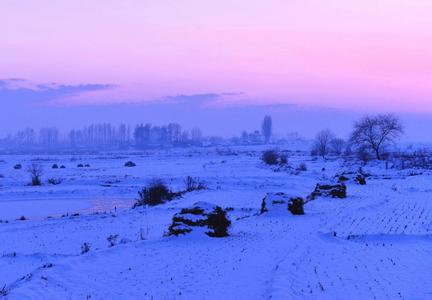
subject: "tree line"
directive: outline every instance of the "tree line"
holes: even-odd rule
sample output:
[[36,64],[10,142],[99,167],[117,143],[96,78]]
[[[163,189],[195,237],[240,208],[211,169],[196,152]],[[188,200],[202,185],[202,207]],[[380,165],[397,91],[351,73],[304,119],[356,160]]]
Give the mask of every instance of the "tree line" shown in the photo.
[[51,149],[62,148],[73,148],[120,149],[125,149],[133,147],[140,149],[149,147],[170,146],[200,145],[204,140],[202,132],[197,126],[189,131],[182,128],[180,124],[174,123],[161,126],[155,126],[149,123],[136,125],[134,128],[123,123],[117,126],[109,123],[101,123],[87,126],[80,129],[73,129],[63,134],[57,127],[45,127],[37,131],[32,128],[28,128],[19,131],[15,134],[11,134],[0,140],[0,144],[9,148],[47,148]]

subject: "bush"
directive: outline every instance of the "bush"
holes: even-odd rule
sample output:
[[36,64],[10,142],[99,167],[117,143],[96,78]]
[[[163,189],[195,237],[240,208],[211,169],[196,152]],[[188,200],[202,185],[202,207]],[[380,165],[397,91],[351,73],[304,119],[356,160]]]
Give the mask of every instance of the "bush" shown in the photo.
[[283,165],[287,165],[288,163],[288,158],[286,154],[281,154],[274,150],[266,150],[268,151],[264,151],[261,158],[264,163],[268,165],[279,165],[277,164]]
[[84,165],[80,163],[80,164],[77,165],[78,168],[83,168],[84,166]]
[[206,233],[208,235],[212,237],[224,237],[228,236],[228,228],[230,227],[231,223],[231,222],[227,217],[226,211],[225,211],[220,207],[217,206],[214,211],[210,214],[208,216],[208,228],[212,230],[214,230]]
[[57,169],[60,167],[56,164],[53,164],[52,167],[52,169]]
[[300,163],[297,169],[297,170],[302,171],[307,171],[307,167],[305,163],[303,162],[301,163]]
[[42,184],[41,179],[41,175],[42,177],[43,170],[42,166],[39,165],[35,163],[33,163],[28,167],[27,171],[30,173],[31,179],[31,185],[34,186],[39,186]]
[[188,176],[185,180],[186,191],[189,192],[190,192],[198,190],[203,190],[207,188],[204,182],[190,176]]
[[50,178],[46,181],[50,184],[53,185],[57,185],[62,183],[63,181],[63,179],[61,178]]
[[60,169],[65,169],[66,168],[63,164],[62,166],[61,164]]
[[161,204],[171,200],[175,197],[179,195],[179,193],[175,193],[171,191],[165,184],[162,180],[153,180],[148,186],[143,188],[142,190],[138,192],[139,198],[133,207],[136,207],[146,205],[153,206]]
[[267,164],[268,165],[274,165],[278,164],[278,162],[279,156],[277,152],[273,150],[268,150],[263,152],[262,157],[263,162]]
[[81,254],[84,254],[89,252],[90,250],[90,244],[86,242],[85,241],[81,247]]
[[22,169],[22,165],[20,164],[16,164],[14,167],[14,169],[18,170],[21,169]]
[[289,202],[288,203],[288,210],[294,215],[303,215],[304,213],[304,201],[302,198],[298,197],[296,198],[291,198]]
[[123,165],[126,167],[135,167],[136,165],[134,162],[130,161],[127,162]]

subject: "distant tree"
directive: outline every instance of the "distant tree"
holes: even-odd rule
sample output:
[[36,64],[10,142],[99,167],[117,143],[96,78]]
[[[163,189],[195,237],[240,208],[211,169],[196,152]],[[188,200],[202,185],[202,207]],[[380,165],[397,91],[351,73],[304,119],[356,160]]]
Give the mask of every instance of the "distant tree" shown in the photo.
[[248,131],[243,130],[245,131],[242,131],[241,136],[241,140],[243,144],[247,144],[249,141],[249,136],[247,132]]
[[342,153],[344,149],[345,145],[346,144],[344,140],[340,138],[333,138],[330,142],[330,144],[331,152],[338,156],[340,156]]
[[52,147],[53,146],[57,145],[59,141],[59,133],[57,128],[55,127],[51,127],[49,128],[42,128],[39,133],[39,137],[40,143],[44,146]]
[[271,116],[268,116],[268,115],[264,117],[262,124],[262,134],[264,137],[265,143],[269,143],[270,139],[272,135],[272,120]]
[[334,138],[334,136],[329,129],[326,129],[321,131],[316,135],[315,140],[313,147],[313,151],[312,152],[317,154],[325,159],[326,155],[329,153],[330,147],[330,143]]
[[201,128],[195,127],[191,130],[191,138],[193,143],[197,144],[201,143],[202,139],[202,133],[200,129]]
[[375,155],[376,159],[381,160],[383,156],[383,151],[386,145],[396,142],[399,137],[403,134],[403,127],[399,118],[391,114],[384,114],[386,115],[367,116],[355,123],[353,132],[350,139],[351,143],[359,149],[364,148],[370,149]]

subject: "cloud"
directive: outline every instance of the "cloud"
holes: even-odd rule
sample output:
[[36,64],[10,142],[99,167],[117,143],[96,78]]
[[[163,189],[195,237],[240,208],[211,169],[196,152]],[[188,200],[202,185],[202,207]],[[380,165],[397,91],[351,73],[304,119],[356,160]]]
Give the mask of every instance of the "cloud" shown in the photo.
[[165,97],[165,98],[169,103],[182,104],[198,104],[211,101],[218,100],[221,96],[220,94],[214,93],[204,93],[202,94],[183,95],[169,96]]
[[54,83],[34,84],[26,80],[20,79],[4,79],[0,81],[0,101],[6,101],[10,103],[43,103],[81,95],[85,93],[106,90],[116,87],[114,85],[106,84],[90,84],[68,85]]

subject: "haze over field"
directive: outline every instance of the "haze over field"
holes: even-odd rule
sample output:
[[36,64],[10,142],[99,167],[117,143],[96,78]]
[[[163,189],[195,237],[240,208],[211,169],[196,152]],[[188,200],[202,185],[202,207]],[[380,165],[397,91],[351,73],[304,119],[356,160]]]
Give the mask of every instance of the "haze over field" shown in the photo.
[[236,135],[243,129],[251,130],[255,128],[256,119],[267,113],[272,113],[280,135],[293,130],[310,137],[324,125],[341,135],[347,134],[353,120],[366,113],[394,112],[401,116],[406,126],[406,140],[416,141],[432,139],[422,128],[432,126],[432,87],[429,82],[432,75],[432,5],[431,1],[369,0],[358,2],[337,0],[323,1],[203,1],[194,0],[178,1],[59,1],[39,0],[22,1],[4,0],[0,5],[0,98],[2,111],[0,134],[5,134],[27,126],[38,127],[55,125],[65,129],[93,122],[148,122],[159,124],[174,121],[189,127],[200,125],[207,134]]

